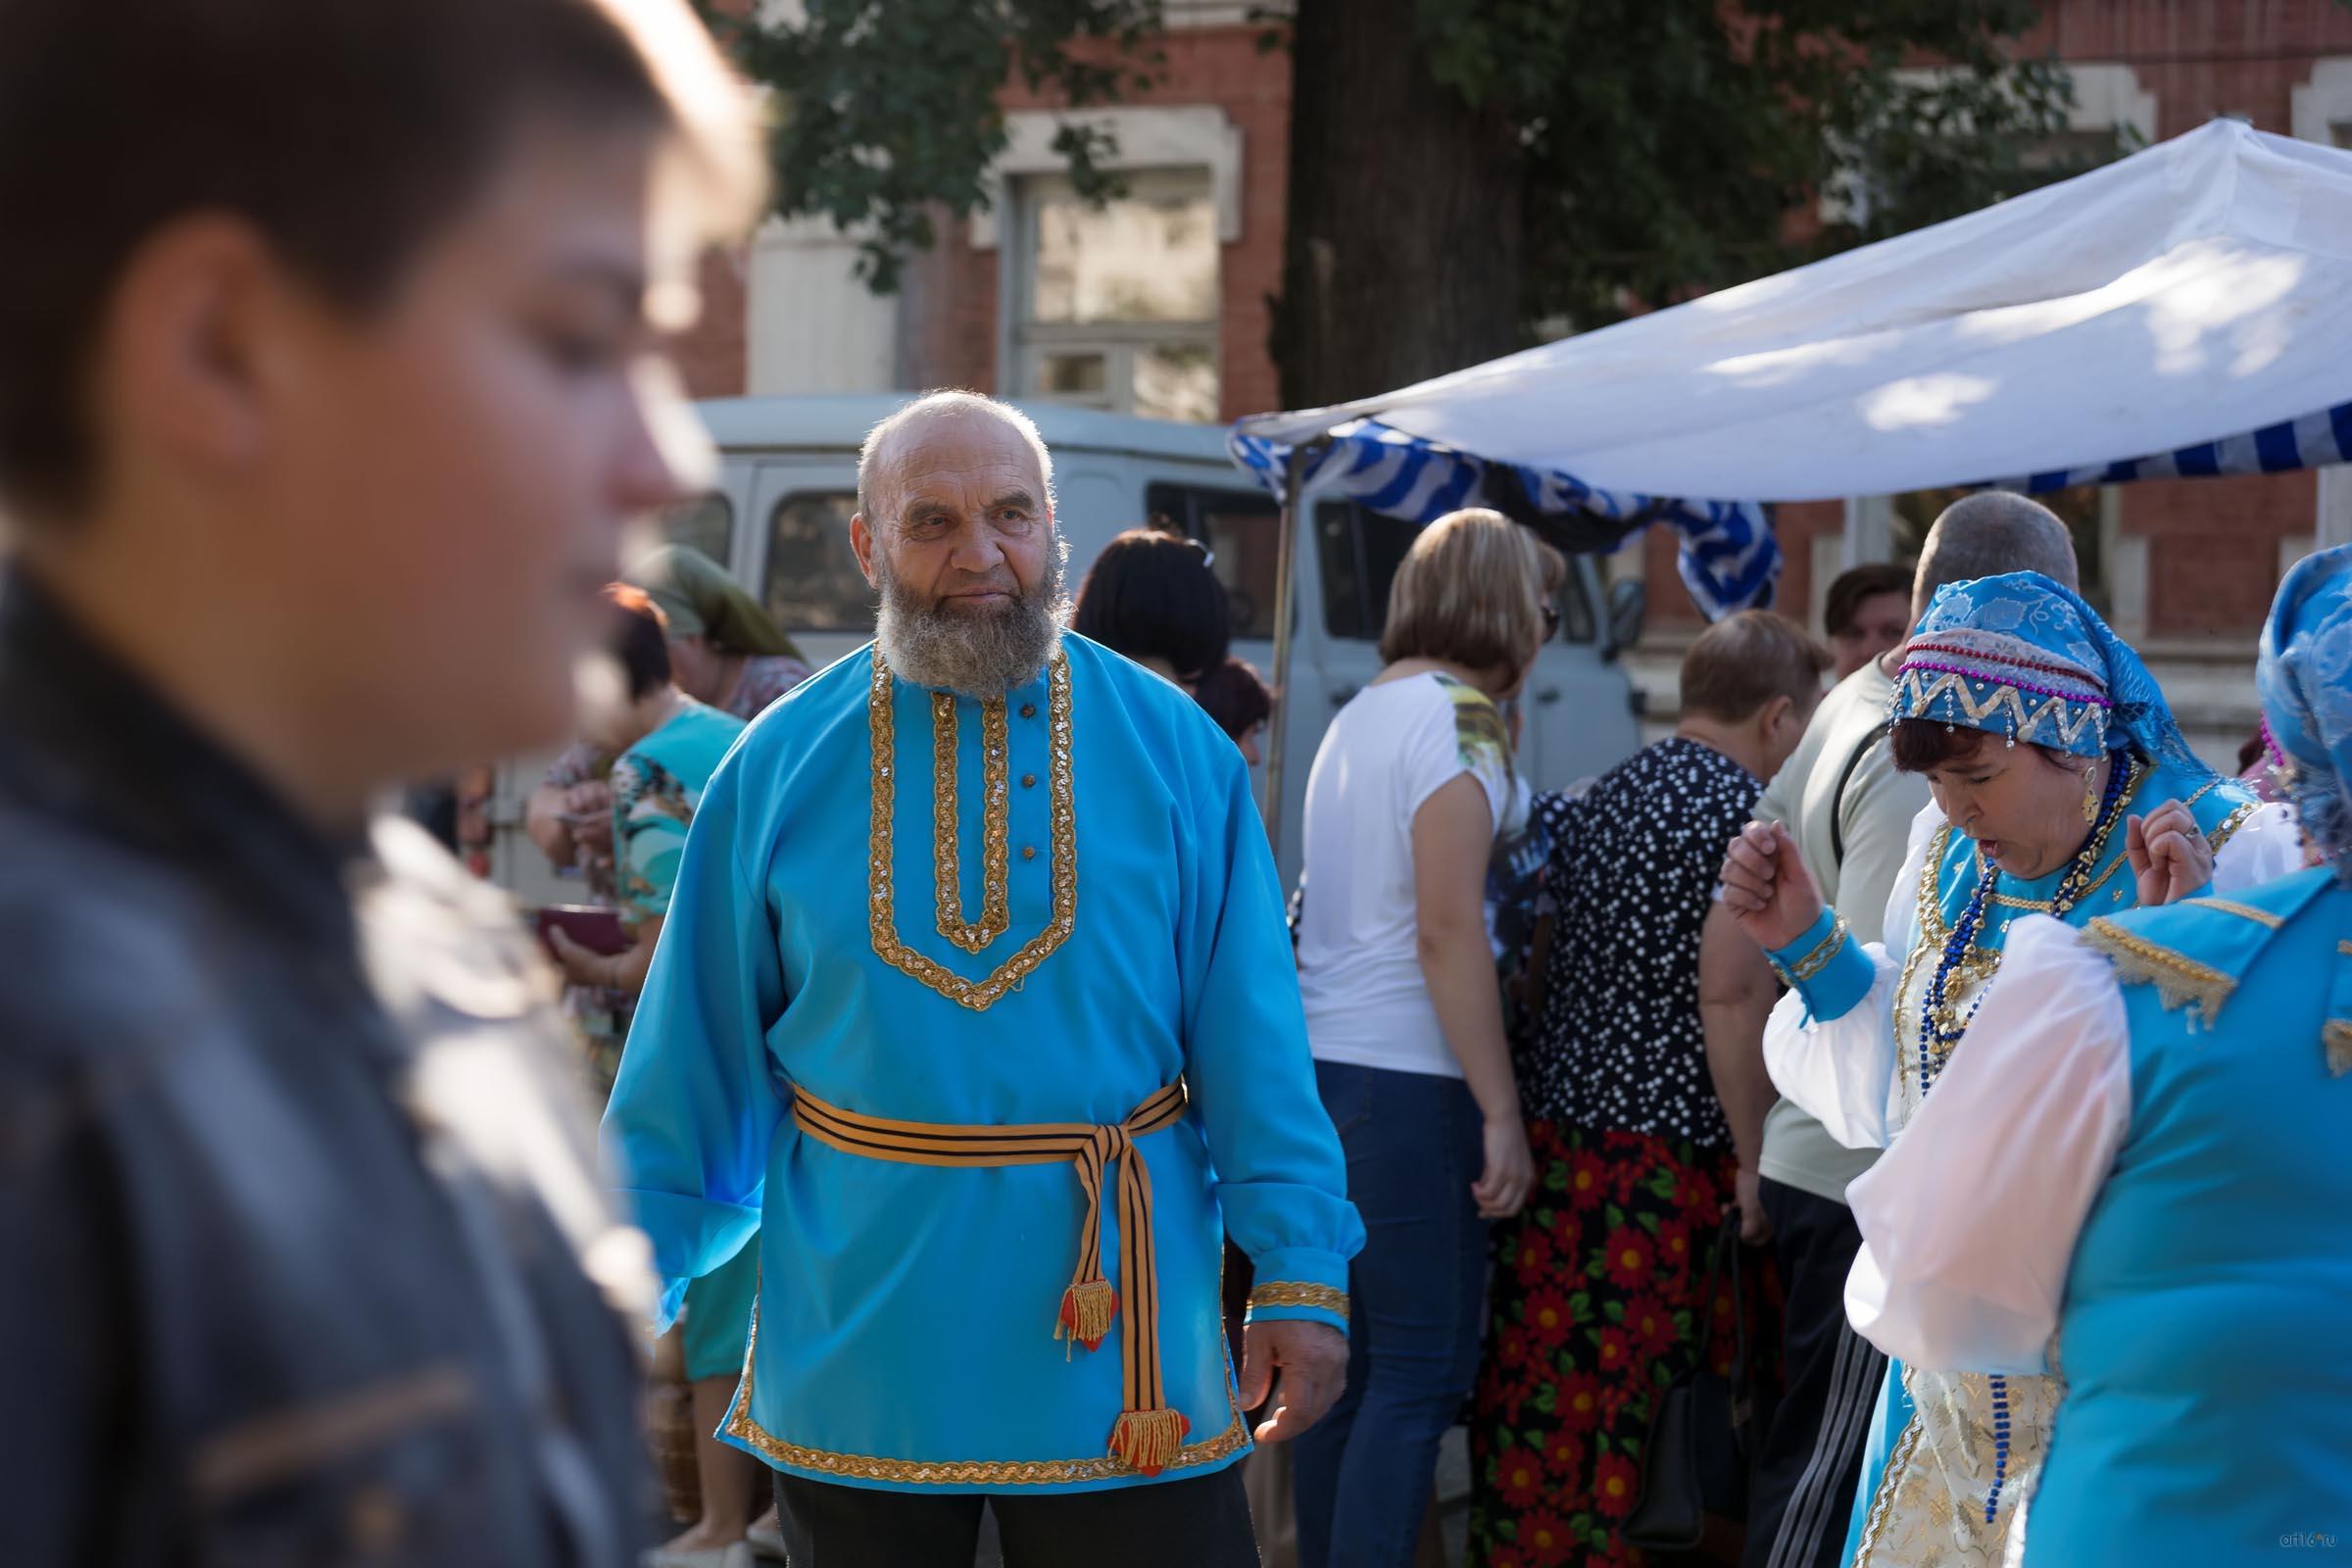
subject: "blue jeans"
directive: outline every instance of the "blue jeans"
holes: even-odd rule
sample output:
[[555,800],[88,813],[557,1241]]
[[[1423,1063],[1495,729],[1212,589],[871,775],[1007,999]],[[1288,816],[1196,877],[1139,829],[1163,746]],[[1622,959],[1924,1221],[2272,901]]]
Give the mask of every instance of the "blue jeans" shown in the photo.
[[1328,1415],[1294,1444],[1300,1568],[1412,1568],[1440,1443],[1473,1386],[1479,1364],[1482,1299],[1487,1270],[1487,1230],[1469,1191],[1483,1168],[1482,1119],[1466,1087],[1459,1079],[1318,1061],[1317,1087],[1346,1153],[1349,1194],[1367,1229],[1367,1242],[1350,1270],[1350,1351],[1347,1390]]

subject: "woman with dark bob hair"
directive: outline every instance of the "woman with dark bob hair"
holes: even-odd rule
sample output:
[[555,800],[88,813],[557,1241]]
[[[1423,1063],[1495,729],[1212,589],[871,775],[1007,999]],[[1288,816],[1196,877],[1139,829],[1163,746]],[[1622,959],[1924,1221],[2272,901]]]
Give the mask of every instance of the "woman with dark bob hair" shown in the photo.
[[1143,664],[1189,691],[1226,659],[1230,640],[1228,602],[1205,548],[1191,538],[1148,528],[1125,530],[1108,543],[1088,570],[1077,598],[1071,629]]
[[[2034,572],[2015,572],[1941,588],[1904,650],[1889,712],[1895,765],[1928,778],[1933,802],[1920,815],[1885,919],[1886,944],[1860,945],[1822,899],[1783,826],[1750,823],[1727,853],[1722,896],[1792,988],[1773,1013],[1764,1048],[1775,1085],[1849,1148],[1883,1147],[1915,1115],[1967,1033],[1999,967],[2011,923],[2036,912],[2081,928],[2096,916],[2241,888],[2298,867],[2301,851],[2289,809],[2262,804],[2194,758],[2144,664],[2077,594]],[[1897,1364],[1890,1369],[1865,1465],[1847,1561],[1998,1565],[2019,1511],[2038,1481],[2059,1390],[2056,1378]],[[2007,1157],[2007,1127],[1984,1126],[1975,1158],[1949,1172],[1957,1201],[1977,1175]],[[1884,1284],[1862,1265],[1847,1284],[1848,1307],[1861,1316]]]

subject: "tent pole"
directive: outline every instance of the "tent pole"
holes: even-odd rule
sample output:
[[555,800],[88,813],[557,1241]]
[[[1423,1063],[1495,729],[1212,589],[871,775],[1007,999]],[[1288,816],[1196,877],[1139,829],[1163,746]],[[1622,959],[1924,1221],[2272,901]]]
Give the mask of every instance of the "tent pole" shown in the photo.
[[1301,492],[1307,462],[1326,444],[1319,440],[1292,447],[1287,463],[1276,564],[1275,602],[1277,612],[1274,634],[1272,684],[1277,697],[1269,722],[1268,749],[1265,764],[1265,797],[1261,808],[1270,847],[1278,858],[1281,849],[1284,763],[1289,726],[1292,653],[1295,640],[1295,626],[1300,612],[1294,601],[1298,537],[1303,521]]

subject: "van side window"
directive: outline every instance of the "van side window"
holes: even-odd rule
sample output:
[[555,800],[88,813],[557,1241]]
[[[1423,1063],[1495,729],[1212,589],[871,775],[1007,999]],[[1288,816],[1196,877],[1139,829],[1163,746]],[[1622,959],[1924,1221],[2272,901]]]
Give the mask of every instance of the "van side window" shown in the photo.
[[1279,546],[1280,506],[1261,491],[1156,482],[1146,487],[1147,513],[1207,547],[1213,558],[1212,569],[1228,595],[1233,637],[1240,640],[1272,639],[1275,629],[1276,557]]
[[[1392,583],[1420,526],[1348,502],[1325,501],[1316,508],[1316,533],[1324,594],[1326,630],[1333,637],[1376,642],[1384,631]],[[1556,599],[1561,612],[1560,642],[1592,644],[1597,637],[1594,612],[1583,579],[1573,564]]]
[[664,542],[692,548],[723,566],[730,564],[735,514],[727,495],[710,492],[679,502],[664,510],[659,519],[659,528]]
[[786,631],[871,633],[874,624],[873,592],[864,580],[850,542],[849,525],[858,505],[853,491],[792,492],[779,499],[769,517],[769,542],[762,595],[765,607]]
[[1391,584],[1418,530],[1418,525],[1370,511],[1351,502],[1326,501],[1317,507],[1317,538],[1324,588],[1326,628],[1331,637],[1377,641],[1385,627]]

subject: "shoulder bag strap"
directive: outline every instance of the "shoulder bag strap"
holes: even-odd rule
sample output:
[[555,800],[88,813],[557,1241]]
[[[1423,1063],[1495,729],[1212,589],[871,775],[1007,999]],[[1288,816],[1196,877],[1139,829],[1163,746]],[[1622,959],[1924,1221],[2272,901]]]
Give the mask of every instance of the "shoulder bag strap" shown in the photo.
[[1889,722],[1882,722],[1871,729],[1856,745],[1848,756],[1838,776],[1833,799],[1830,823],[1832,856],[1832,864],[1841,870],[1843,854],[1842,817],[1842,801],[1848,785],[1863,759],[1890,730]]

